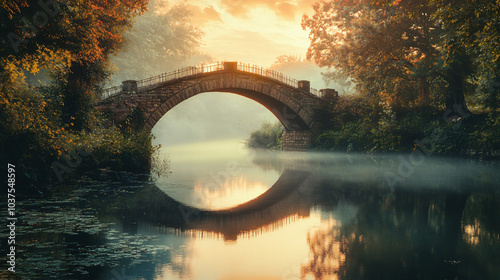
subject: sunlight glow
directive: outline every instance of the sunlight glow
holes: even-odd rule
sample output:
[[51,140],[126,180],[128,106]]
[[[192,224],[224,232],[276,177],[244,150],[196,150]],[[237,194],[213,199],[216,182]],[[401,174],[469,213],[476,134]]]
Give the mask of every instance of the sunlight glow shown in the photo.
[[261,182],[250,182],[245,176],[238,176],[238,177],[227,180],[219,188],[213,188],[210,184],[205,184],[199,180],[195,183],[194,191],[197,196],[203,197],[204,208],[214,209],[217,208],[222,209],[231,207],[242,204],[259,196],[270,188]]
[[[310,14],[312,10],[312,2],[302,1],[276,2],[274,6],[271,2],[267,3],[263,2],[247,3],[237,6],[228,5],[228,1],[216,1],[194,0],[189,2],[193,15],[193,20],[205,33],[203,38],[204,44],[200,50],[216,60],[240,60],[244,58],[245,62],[257,64],[263,66],[270,66],[279,55],[292,55],[305,56],[306,51],[309,44],[308,33],[301,28],[301,19],[303,14]],[[206,11],[218,14],[216,17],[208,17]],[[181,3],[181,0],[175,0],[173,4]]]

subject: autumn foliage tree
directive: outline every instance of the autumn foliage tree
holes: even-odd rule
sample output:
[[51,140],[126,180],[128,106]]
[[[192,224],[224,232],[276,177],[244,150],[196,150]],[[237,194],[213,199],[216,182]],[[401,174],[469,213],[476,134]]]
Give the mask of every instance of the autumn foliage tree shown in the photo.
[[64,107],[62,117],[64,122],[71,128],[77,130],[85,128],[86,118],[90,108],[90,104],[98,86],[106,79],[108,57],[120,48],[124,31],[131,27],[133,18],[146,10],[148,0],[110,0],[100,1],[96,0],[84,1],[71,0],[67,1],[42,0],[40,1],[8,1],[0,10],[0,16],[5,19],[0,26],[1,34],[7,34],[0,49],[2,72],[4,77],[17,77],[12,73],[22,73],[21,69],[35,74],[41,67],[49,67],[58,74],[65,83],[64,88]]
[[[340,70],[354,79],[361,93],[376,100],[386,101],[396,107],[408,107],[427,104],[432,101],[436,101],[457,114],[463,115],[469,113],[465,100],[468,87],[474,89],[473,79],[476,68],[482,64],[471,50],[478,49],[487,50],[480,44],[485,43],[490,47],[498,48],[480,36],[486,28],[494,29],[493,23],[498,21],[498,5],[486,3],[491,1],[463,1],[456,5],[455,1],[427,0],[404,0],[386,1],[364,0],[323,0],[314,5],[315,14],[311,17],[304,16],[302,24],[304,29],[309,29],[311,43],[307,54],[308,58],[314,60],[318,65]],[[456,10],[470,17],[467,21],[453,20]],[[477,2],[482,2],[485,11],[481,13],[474,13],[473,5]],[[490,67],[497,65],[498,58],[488,57]],[[466,33],[475,34],[476,41],[464,38]],[[462,25],[469,25],[470,31],[463,31]]]
[[[105,144],[110,145],[100,158],[112,158],[120,164],[126,161],[118,159],[128,149],[130,157],[138,158],[139,153],[149,155],[150,147],[149,133],[139,135],[137,140],[125,138],[116,128],[95,125],[99,119],[94,115],[92,104],[109,71],[109,57],[120,49],[124,32],[131,27],[134,17],[144,12],[147,6],[147,0],[95,0],[85,1],[69,0],[61,1],[57,0],[19,1],[8,0],[0,2],[0,33],[2,37],[0,41],[0,162],[8,160],[17,166],[18,180],[36,184],[42,182],[47,183],[54,174],[50,165],[56,161],[65,163],[69,156],[77,154],[81,151],[94,151],[92,157],[96,158],[96,151]],[[42,86],[33,87],[25,82],[26,73],[36,74],[41,70],[50,73],[53,78]],[[140,166],[147,167],[147,160],[140,162]],[[134,168],[138,167],[129,165],[121,168]],[[92,164],[92,160],[88,159],[86,164]],[[93,132],[88,134],[87,129]]]

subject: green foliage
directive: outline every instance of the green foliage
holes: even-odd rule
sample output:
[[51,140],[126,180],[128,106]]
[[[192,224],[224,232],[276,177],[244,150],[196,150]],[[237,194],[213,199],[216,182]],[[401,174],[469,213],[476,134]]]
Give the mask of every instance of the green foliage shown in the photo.
[[[107,129],[100,132],[105,134],[102,134],[97,137],[99,143],[90,152],[96,168],[110,168],[114,170],[121,170],[139,173],[148,173],[151,166],[151,156],[154,150],[151,144],[151,134],[145,130],[131,134],[124,134],[117,129]],[[95,142],[95,134],[93,138]]]
[[277,122],[273,124],[269,122],[264,122],[261,126],[260,130],[252,132],[249,139],[247,143],[248,147],[253,148],[274,149],[278,150],[282,148],[282,143],[281,141],[284,128],[281,123]]
[[[500,30],[499,26],[500,6],[498,1],[483,0],[473,1],[432,0],[364,1],[348,0],[344,1],[322,0],[314,5],[315,15],[303,18],[302,27],[309,30],[311,43],[306,57],[314,60],[318,65],[337,70],[353,79],[357,86],[359,92],[371,99],[381,97],[395,109],[435,104],[445,106],[456,114],[461,110],[467,113],[466,97],[473,100],[467,102],[481,105],[483,109],[491,109],[496,115],[500,102]],[[331,79],[336,76],[325,76]]]
[[[1,42],[0,51],[0,160],[9,161],[17,166],[18,181],[24,186],[52,183],[56,176],[51,164],[58,163],[66,173],[103,168],[145,173],[150,171],[153,150],[150,132],[142,130],[144,118],[142,112],[136,110],[129,116],[126,126],[121,130],[111,125],[94,107],[97,95],[110,73],[109,56],[119,51],[122,45],[124,32],[132,26],[133,18],[145,12],[148,0],[70,1],[51,1],[10,1],[0,5],[0,17],[5,20],[0,25],[0,33],[7,34],[8,39]],[[52,80],[36,88],[26,85],[24,74],[37,74],[40,70],[50,75]],[[41,23],[41,12],[48,18]],[[39,20],[35,27],[31,21]]]
[[385,152],[409,152],[417,148],[416,141],[421,141],[425,138],[431,136],[435,130],[441,131],[445,140],[435,144],[433,153],[444,155],[462,155],[485,156],[497,156],[500,149],[500,124],[499,119],[487,114],[475,115],[465,118],[445,121],[446,114],[443,114],[439,108],[428,106],[415,107],[410,109],[400,110],[393,109],[385,103],[381,102],[378,106],[368,106],[366,101],[360,96],[340,96],[338,101],[324,108],[321,114],[323,127],[313,141],[313,148],[321,150]]
[[54,162],[64,165],[71,174],[75,169],[81,172],[98,168],[107,168],[142,173],[148,173],[151,165],[150,157],[154,150],[151,144],[151,136],[148,131],[140,130],[130,132],[121,130],[115,127],[109,127],[106,120],[93,108],[88,119],[89,128],[85,130],[70,130],[60,121],[62,113],[61,97],[57,95],[58,90],[57,86],[52,85],[35,90],[22,87],[11,87],[10,90],[0,92],[0,158],[17,166],[18,180],[23,189],[33,185],[48,184],[57,180],[56,173],[51,169]]
[[[315,142],[316,148],[323,149],[377,151],[410,151],[416,148],[414,141],[428,137],[437,128],[446,135],[446,141],[437,144],[435,153],[444,154],[495,154],[499,149],[498,143],[500,96],[500,23],[500,1],[478,0],[453,1],[449,0],[341,1],[321,0],[314,5],[314,15],[304,17],[302,24],[304,28],[309,30],[311,42],[307,56],[321,66],[337,70],[353,79],[357,86],[360,97],[341,100],[317,116],[325,123]],[[468,105],[474,110],[475,116],[470,117]],[[357,99],[364,100],[369,106],[363,106]],[[451,115],[455,116],[454,122],[449,120]],[[336,75],[327,75],[332,79]]]
[[499,109],[500,105],[500,44],[497,43],[500,41],[500,2],[488,0],[470,0],[457,2],[448,0],[430,0],[429,2],[437,8],[432,18],[443,28],[447,31],[442,43],[443,47],[441,51],[447,62],[452,63],[457,54],[464,53],[473,59],[474,71],[474,83],[477,87],[477,97],[484,108],[490,108],[494,111]]
[[[104,82],[109,74],[108,63],[108,56],[118,51],[121,46],[124,31],[131,27],[134,16],[141,14],[146,10],[147,0],[74,1],[59,1],[31,1],[23,3],[2,6],[0,10],[0,17],[8,19],[0,25],[0,34],[7,34],[8,40],[3,40],[0,49],[0,72],[12,81],[22,82],[24,72],[35,74],[43,68],[57,74],[63,82],[61,87],[63,98],[63,106],[62,117],[67,129],[76,130],[89,129],[88,119],[95,96],[100,84]],[[43,16],[44,20],[40,21]]]

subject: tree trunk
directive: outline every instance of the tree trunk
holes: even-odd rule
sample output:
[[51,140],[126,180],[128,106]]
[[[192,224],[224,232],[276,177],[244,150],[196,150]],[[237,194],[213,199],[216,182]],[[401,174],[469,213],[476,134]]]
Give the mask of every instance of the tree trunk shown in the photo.
[[81,130],[85,128],[88,120],[88,114],[92,105],[92,100],[91,95],[92,91],[91,80],[88,73],[89,71],[88,66],[72,62],[68,76],[64,99],[63,116],[63,122],[68,125],[71,130]]
[[446,72],[446,74],[448,85],[446,105],[447,112],[452,112],[449,116],[467,117],[471,114],[466,104],[464,93],[464,80],[467,73],[466,67],[461,59],[457,57],[457,60],[453,61],[449,66]]
[[420,77],[420,89],[419,104],[422,105],[427,105],[429,104],[429,100],[430,94],[429,84],[426,77],[422,77],[421,79]]

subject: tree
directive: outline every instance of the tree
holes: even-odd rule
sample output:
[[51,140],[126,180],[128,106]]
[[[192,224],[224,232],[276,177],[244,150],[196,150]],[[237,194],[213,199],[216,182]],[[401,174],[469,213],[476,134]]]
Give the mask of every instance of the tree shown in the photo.
[[433,19],[439,27],[447,31],[441,44],[442,53],[446,61],[451,65],[457,65],[461,60],[455,58],[467,56],[473,72],[474,81],[477,86],[481,104],[486,108],[492,109],[492,112],[497,112],[500,106],[500,44],[497,43],[500,41],[500,1],[480,0],[468,0],[459,2],[447,0],[430,0],[431,4],[436,7],[436,11],[433,15]]
[[189,19],[190,13],[184,4],[169,7],[164,1],[155,0],[150,2],[148,11],[136,20],[133,26],[133,30],[125,34],[125,39],[127,43],[123,50],[110,60],[116,66],[118,70],[112,78],[112,84],[121,84],[122,81],[130,79],[142,79],[165,72],[178,69],[190,57],[196,53],[203,33],[196,27],[191,24]]
[[[1,70],[5,80],[16,80],[23,69],[33,73],[37,73],[40,67],[49,67],[65,79],[63,120],[71,127],[78,130],[84,128],[89,105],[95,90],[106,78],[108,56],[120,49],[124,30],[131,27],[133,17],[144,12],[147,6],[147,0],[110,0],[100,1],[96,0],[86,1],[69,0],[69,1],[44,0],[36,2],[18,2],[10,1],[2,6],[0,10],[0,17],[9,19],[0,24],[0,34],[8,34],[0,48],[1,60]],[[50,61],[57,61],[56,65]]]
[[302,57],[286,55],[282,55],[277,57],[275,61],[270,68],[277,71],[285,74],[291,77],[299,77],[302,79],[309,80],[312,87],[317,87],[320,89],[327,87],[332,88],[343,94],[353,93],[354,86],[349,78],[342,75],[335,70],[331,70],[327,73],[323,73],[321,68],[320,68],[314,63]]
[[442,47],[442,38],[447,30],[438,25],[433,16],[438,9],[426,0],[406,0],[386,1],[352,0],[339,1],[323,0],[314,5],[315,14],[311,17],[304,16],[302,24],[304,29],[309,29],[311,43],[306,56],[321,66],[338,69],[355,80],[360,92],[376,100],[380,100],[380,95],[387,95],[391,104],[399,107],[426,104],[433,98],[438,98],[443,84],[447,84],[448,88],[446,107],[457,113],[457,107],[468,113],[465,102],[463,85],[469,73],[464,67],[468,57],[462,56],[453,63],[446,65],[440,51]]

